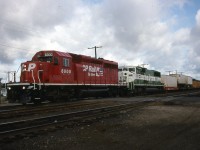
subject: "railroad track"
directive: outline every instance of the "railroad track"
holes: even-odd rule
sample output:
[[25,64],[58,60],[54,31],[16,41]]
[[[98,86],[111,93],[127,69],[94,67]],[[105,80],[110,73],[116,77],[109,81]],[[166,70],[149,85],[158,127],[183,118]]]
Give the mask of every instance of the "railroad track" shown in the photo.
[[[65,110],[74,109],[82,107],[99,105],[102,104],[102,105],[105,103],[109,105],[109,103],[112,104],[112,102],[110,101],[108,102],[107,103],[105,99],[104,101],[97,102],[99,101],[90,101],[88,102],[80,101],[77,103],[66,103],[56,104],[44,105],[46,104],[39,106],[26,106],[28,107],[21,106],[23,107],[17,106],[19,107],[18,109],[15,105],[14,108],[10,107],[6,110],[0,110],[0,120],[5,119],[14,118],[22,116],[27,116],[37,114],[43,114],[49,112],[54,112],[60,110]],[[157,94],[147,96],[149,97],[167,97],[171,96],[171,97],[190,96],[200,94],[200,91],[192,91],[188,92],[177,92],[171,93]],[[134,98],[141,97],[147,97],[145,96],[138,96]]]
[[72,126],[77,124],[77,123],[90,121],[111,116],[111,115],[120,113],[123,110],[137,109],[143,107],[147,105],[152,105],[153,102],[146,101],[143,102],[131,103],[127,104],[123,104],[98,108],[79,111],[69,112],[70,113],[65,113],[54,115],[43,117],[29,119],[11,122],[1,123],[0,126],[0,141],[8,141],[19,136],[26,136],[31,133],[40,134],[41,130],[46,130],[58,127]]
[[170,91],[165,93],[153,94],[147,96],[149,97],[164,97],[171,96],[175,97],[186,96],[199,95],[200,94],[200,90],[198,88],[198,90],[184,91]]
[[[1,110],[0,113],[0,122],[2,122],[1,120],[13,118],[17,118],[18,117],[23,116],[23,117],[32,115],[37,114],[42,114],[59,111],[63,111],[81,108],[82,107],[89,107],[89,106],[93,107],[100,105],[106,104],[107,105],[115,103],[110,101],[109,102],[103,101],[97,102],[99,101],[91,101],[87,102],[82,101],[77,103],[68,103],[54,104],[38,106],[32,106],[24,107],[13,109],[10,107],[12,109],[5,110]],[[178,92],[162,94],[158,94],[147,96],[150,97],[167,97],[171,96],[171,97],[190,96],[195,95],[200,93],[199,91],[190,91],[190,92],[183,93],[185,92]],[[137,96],[140,97],[142,96]],[[136,96],[135,98],[137,98]]]
[[90,101],[88,102],[71,103],[67,103],[55,104],[47,105],[35,107],[26,107],[15,109],[8,110],[4,110],[0,111],[0,121],[6,119],[10,119],[15,118],[16,120],[18,116],[19,117],[23,116],[23,117],[32,115],[37,114],[43,114],[53,112],[57,112],[70,110],[83,108],[88,107],[88,108],[97,106],[106,105],[111,105],[115,102],[109,101],[98,101],[100,102],[94,101]]
[[[143,101],[137,101],[124,104],[118,104],[117,106],[115,101],[115,105],[111,106],[97,106],[100,108],[92,108],[85,110],[78,110],[71,112],[63,113],[41,117],[38,116],[34,118],[8,122],[0,123],[0,142],[3,141],[7,141],[15,139],[20,136],[21,137],[26,137],[32,134],[36,135],[41,134],[41,130],[43,132],[49,132],[49,130],[66,127],[70,126],[70,127],[78,124],[92,122],[99,119],[103,118],[108,117],[114,114],[118,114],[123,110],[129,110],[136,109],[149,105],[159,105],[163,103],[163,102],[167,102],[175,100],[177,96],[189,96],[197,94],[199,94],[199,92],[192,93],[180,94],[166,97],[161,100],[159,97],[155,98],[150,98]],[[83,106],[83,103],[76,103],[75,106]],[[56,105],[52,106],[50,107],[56,107],[54,106]],[[94,102],[95,104],[98,102]],[[58,110],[58,108],[55,109]]]

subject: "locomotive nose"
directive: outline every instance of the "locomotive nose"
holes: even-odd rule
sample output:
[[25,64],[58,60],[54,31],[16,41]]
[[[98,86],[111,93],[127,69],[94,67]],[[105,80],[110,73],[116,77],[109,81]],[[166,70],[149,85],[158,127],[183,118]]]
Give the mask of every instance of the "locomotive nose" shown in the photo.
[[29,82],[31,83],[36,82],[35,80],[36,76],[35,78],[36,75],[35,72],[37,72],[37,69],[38,67],[36,63],[28,62],[24,62],[26,63],[22,63],[21,66],[21,74],[20,81],[25,83]]
[[22,72],[28,71],[29,73],[32,69],[33,71],[35,67],[36,69],[36,64],[34,63],[22,63],[21,67],[22,65]]

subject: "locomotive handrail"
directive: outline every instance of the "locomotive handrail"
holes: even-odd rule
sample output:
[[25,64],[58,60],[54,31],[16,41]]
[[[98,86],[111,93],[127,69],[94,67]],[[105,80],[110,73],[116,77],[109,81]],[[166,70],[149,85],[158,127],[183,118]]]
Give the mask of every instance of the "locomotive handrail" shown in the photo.
[[[40,80],[39,72],[43,72],[43,70],[38,70],[38,77],[39,83],[40,83],[41,83],[41,79]],[[39,85],[39,90],[41,90],[41,85],[42,84],[40,84]]]
[[34,80],[33,86],[34,84],[34,91],[36,89],[35,86],[36,83],[35,82],[34,73],[33,75],[33,70],[31,70],[32,74],[33,82]]

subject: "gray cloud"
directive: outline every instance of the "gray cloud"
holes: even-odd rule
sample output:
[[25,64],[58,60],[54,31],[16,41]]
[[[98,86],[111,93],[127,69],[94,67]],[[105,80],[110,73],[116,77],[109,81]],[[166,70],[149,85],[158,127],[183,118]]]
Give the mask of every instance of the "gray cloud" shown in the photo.
[[200,49],[199,51],[200,45],[200,39],[199,41],[200,33],[200,11],[199,9],[196,15],[196,25],[191,29],[190,36],[189,45],[190,43],[190,50],[188,52],[188,56],[189,58],[187,64],[185,64],[190,72],[194,72],[192,73],[195,74],[196,77],[200,78],[200,65],[199,67],[200,61]]
[[139,38],[141,34],[145,31],[147,26],[156,20],[157,20],[159,14],[157,9],[154,9],[153,1],[151,0],[147,2],[144,2],[147,4],[143,5],[145,3],[143,2],[127,0],[126,2],[122,1],[117,2],[113,0],[109,0],[111,1],[106,1],[104,5],[100,8],[101,12],[101,16],[98,18],[103,18],[105,23],[109,26],[113,28],[113,33],[116,39],[116,42],[118,42],[122,48],[128,49],[130,50],[131,49],[135,51],[138,51],[139,45]]
[[5,48],[1,48],[0,56],[1,54],[0,59],[0,63],[3,64],[10,64],[10,62],[12,62],[11,58],[8,57],[10,56],[6,53],[5,53],[4,49],[7,49]]
[[71,1],[61,0],[56,1],[54,0],[35,0],[31,1],[21,0],[2,0],[0,3],[0,33],[2,38],[0,40],[0,67],[4,67],[10,65],[11,69],[15,69],[20,64],[14,65],[20,60],[30,60],[36,51],[43,49],[54,49],[88,55],[94,56],[94,52],[86,48],[100,45],[104,47],[98,50],[98,56],[117,61],[121,64],[133,65],[137,65],[141,63],[148,63],[150,67],[164,72],[167,70],[179,70],[187,73],[194,74],[200,71],[198,66],[200,53],[198,49],[200,45],[199,39],[200,29],[200,15],[196,14],[196,25],[192,29],[180,28],[175,31],[171,31],[173,27],[167,17],[171,15],[170,8],[175,6],[181,9],[188,3],[186,0],[172,0],[165,2],[162,0],[151,0],[147,1],[127,0],[123,1],[109,0],[105,1],[75,0]]
[[[32,1],[20,0],[15,1],[9,0],[6,1],[2,0],[0,3],[1,8],[0,11],[1,14],[0,19],[0,35],[1,33],[0,46],[1,49],[0,54],[0,62],[3,64],[10,64],[14,63],[15,59],[22,57],[26,57],[25,56],[28,50],[32,48],[30,44],[34,45],[38,47],[37,42],[29,43],[33,41],[35,37],[43,37],[46,33],[55,32],[55,26],[61,24],[70,22],[71,18],[73,18],[73,14],[75,9],[79,1],[67,1],[61,0],[57,1],[51,0],[46,0],[42,1],[36,0]],[[18,53],[15,52],[18,51]]]

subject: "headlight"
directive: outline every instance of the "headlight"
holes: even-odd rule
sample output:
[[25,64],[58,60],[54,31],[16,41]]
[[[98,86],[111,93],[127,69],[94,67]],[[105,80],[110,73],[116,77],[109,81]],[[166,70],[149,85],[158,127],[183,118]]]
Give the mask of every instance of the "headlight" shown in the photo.
[[24,91],[25,87],[25,86],[23,86],[22,88]]

